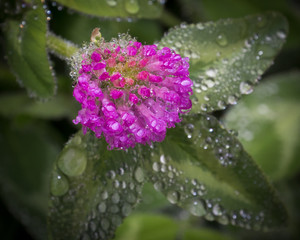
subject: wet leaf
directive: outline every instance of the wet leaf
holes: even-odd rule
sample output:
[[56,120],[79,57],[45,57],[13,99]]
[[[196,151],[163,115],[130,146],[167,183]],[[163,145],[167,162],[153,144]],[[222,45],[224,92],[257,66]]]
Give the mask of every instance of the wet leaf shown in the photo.
[[167,240],[175,240],[178,229],[178,224],[172,219],[164,216],[156,215],[138,214],[134,214],[126,219],[117,231],[114,240],[156,240],[160,239]]
[[170,206],[170,204],[162,193],[155,190],[152,183],[146,183],[143,187],[142,194],[142,198],[141,202],[137,207],[135,211],[137,212],[141,212],[145,213],[146,212],[150,212],[150,213],[158,210],[159,209],[165,208]]
[[252,92],[253,86],[266,69],[271,65],[274,58],[281,48],[285,40],[288,29],[288,24],[284,17],[278,13],[270,12],[269,13],[250,16],[244,18],[220,20],[216,22],[212,22],[193,24],[189,25],[185,24],[171,30],[161,41],[160,46],[166,46],[174,48],[178,53],[190,58],[190,76],[194,83],[194,93],[192,97],[193,103],[192,112],[210,112],[216,110],[224,109],[229,104],[236,104],[237,101],[241,94],[248,94]]
[[38,8],[27,11],[24,18],[21,23],[13,20],[7,21],[4,27],[5,29],[5,46],[8,62],[17,79],[17,81],[27,89],[30,95],[40,98],[49,98],[54,94],[55,88],[55,83],[53,76],[46,49],[46,38],[47,24],[45,12],[40,6]]
[[140,201],[140,197],[144,180],[144,174],[142,169],[137,162],[137,156],[135,150],[121,151],[108,151],[103,139],[98,139],[92,134],[87,134],[83,136],[81,130],[66,145],[56,162],[52,173],[51,182],[51,193],[49,213],[49,220],[50,238],[55,240],[64,239],[111,239],[114,235],[116,228],[122,223],[122,219],[130,214],[136,204]]
[[0,183],[1,195],[8,208],[19,221],[26,226],[29,233],[37,239],[45,239],[46,233],[46,227],[47,205],[49,177],[51,167],[59,151],[60,142],[55,135],[55,130],[51,128],[47,125],[36,122],[32,123],[18,123],[0,119],[0,149],[1,153],[0,170]]
[[65,0],[57,0],[57,2],[77,11],[87,14],[95,16],[104,17],[119,17],[126,18],[130,17],[139,18],[158,18],[162,11],[163,5],[163,1],[155,0],[110,0],[100,0],[96,1],[92,0],[71,0],[73,1]]
[[286,213],[285,209],[266,179],[255,163],[232,134],[223,129],[213,116],[203,115],[195,115],[185,119],[182,126],[168,131],[165,141],[155,145],[156,152],[152,154],[152,160],[145,162],[149,182],[153,182],[155,188],[163,193],[172,204],[176,204],[186,209],[195,216],[204,216],[208,220],[216,220],[222,224],[230,224],[252,229],[266,229],[279,227],[284,225],[286,220]]
[[299,134],[300,130],[300,99],[299,95],[300,89],[300,72],[291,72],[270,77],[258,87],[253,94],[242,99],[240,104],[231,109],[224,118],[226,125],[238,131],[238,136],[247,151],[252,155],[254,159],[267,174],[271,179],[276,181],[295,175],[300,169],[300,138]]
[[14,117],[20,115],[26,115],[40,118],[49,119],[56,119],[66,117],[73,119],[76,115],[77,106],[73,98],[65,95],[59,95],[52,99],[45,102],[40,101],[36,101],[32,99],[28,98],[27,94],[19,93],[12,93],[8,94],[2,94],[0,97],[0,114],[6,117]]
[[[291,2],[284,0],[274,0],[271,2],[267,1],[253,0],[217,0],[213,1],[207,0],[201,0],[201,13],[204,19],[215,20],[222,18],[233,17],[241,17],[246,15],[253,14],[269,10],[278,11],[284,15],[287,19],[289,23],[290,27],[290,31],[287,42],[284,48],[289,48],[294,49],[299,46],[300,38],[299,31],[300,17],[297,11],[295,11],[295,5]],[[226,7],[226,11],[224,11],[224,7]],[[184,0],[181,1],[184,2]],[[196,0],[199,3],[200,2]]]

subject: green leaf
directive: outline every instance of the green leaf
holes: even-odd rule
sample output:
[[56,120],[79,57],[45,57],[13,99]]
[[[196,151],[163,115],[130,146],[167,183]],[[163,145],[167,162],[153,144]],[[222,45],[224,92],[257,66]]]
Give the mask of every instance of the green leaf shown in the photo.
[[158,210],[159,209],[165,208],[170,206],[170,204],[162,193],[155,190],[152,183],[146,183],[143,187],[142,194],[142,198],[141,202],[137,207],[135,211],[138,212],[153,212]]
[[47,22],[44,10],[41,6],[37,8],[27,11],[21,25],[19,22],[12,20],[8,20],[4,26],[5,38],[5,44],[8,62],[17,79],[20,84],[25,86],[31,96],[34,96],[40,98],[49,98],[55,93],[55,84],[46,49],[46,40]]
[[248,152],[252,155],[254,159],[267,174],[273,180],[277,181],[295,175],[300,169],[300,138],[299,134],[300,130],[300,99],[299,95],[300,89],[300,72],[292,72],[273,76],[269,78],[259,86],[253,94],[242,99],[241,103],[230,110],[224,118],[226,125],[237,130],[239,134],[239,138]]
[[156,150],[151,160],[144,163],[147,170],[148,180],[154,183],[154,187],[165,195],[171,203],[176,204],[186,209],[195,216],[205,216],[207,220],[216,220],[223,224],[231,224],[247,228],[260,229],[276,228],[284,225],[287,216],[285,209],[266,179],[255,163],[232,134],[228,133],[213,116],[200,115],[186,117],[181,127],[168,130],[166,138],[162,143],[155,145]]
[[114,240],[155,240],[159,239],[168,240],[175,240],[178,229],[178,224],[172,219],[164,216],[156,215],[136,214],[127,218],[124,222],[118,229],[116,233]]
[[137,163],[141,161],[137,157],[135,150],[131,149],[127,151],[108,151],[103,139],[98,139],[92,134],[87,133],[84,137],[80,131],[66,145],[54,166],[51,179],[51,193],[49,215],[48,223],[49,221],[50,239],[60,240],[72,239],[111,239],[114,235],[116,229],[121,223],[123,218],[129,215],[137,203],[139,202],[144,180],[144,174],[142,169]]
[[119,17],[126,18],[130,17],[139,18],[158,18],[162,11],[163,6],[162,1],[137,0],[96,0],[98,1],[90,0],[57,0],[57,2],[75,10],[83,13],[95,16],[102,17]]
[[193,105],[192,112],[210,112],[216,110],[224,109],[229,104],[236,104],[237,99],[243,94],[248,94],[252,92],[253,86],[266,69],[271,65],[274,58],[281,48],[285,40],[288,30],[288,26],[287,22],[283,16],[274,12],[251,16],[239,19],[227,19],[214,22],[201,23],[188,25],[183,24],[179,27],[173,29],[161,40],[160,47],[167,46],[172,48],[182,55],[190,58],[190,76],[194,83],[193,89],[195,93],[192,95]]
[[203,229],[200,230],[196,229],[187,229],[185,233],[184,232],[184,236],[183,240],[197,240],[201,239],[210,240],[230,240],[234,239],[232,238],[215,230]]
[[[290,25],[290,33],[285,48],[295,49],[295,47],[299,47],[300,38],[299,31],[300,17],[297,11],[295,11],[295,7],[293,3],[285,0],[262,1],[258,0],[217,0],[213,1],[207,0],[201,0],[201,13],[205,19],[212,20],[216,20],[221,18],[234,17],[241,17],[246,15],[253,14],[265,11],[272,10],[281,12],[287,19]],[[226,6],[226,11],[224,11],[224,6]],[[182,0],[183,4],[185,3],[185,0]]]
[[26,115],[46,119],[56,119],[66,117],[73,118],[76,116],[77,106],[73,98],[69,96],[63,95],[59,95],[54,98],[50,100],[45,102],[39,101],[35,101],[29,98],[26,94],[20,93],[12,93],[8,94],[2,94],[0,97],[0,114],[6,117],[14,117],[20,115]]
[[55,135],[53,134],[54,130],[48,126],[39,122],[29,123],[14,122],[10,123],[1,119],[0,122],[0,149],[1,153],[0,170],[0,182],[1,196],[11,212],[18,219],[25,225],[31,235],[38,239],[45,239],[46,233],[46,225],[47,207],[49,176],[52,164],[59,151],[59,147],[60,143]]

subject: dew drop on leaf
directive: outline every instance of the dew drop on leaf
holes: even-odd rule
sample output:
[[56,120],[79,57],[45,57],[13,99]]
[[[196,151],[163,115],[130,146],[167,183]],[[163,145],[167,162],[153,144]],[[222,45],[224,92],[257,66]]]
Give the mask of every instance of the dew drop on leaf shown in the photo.
[[216,216],[221,216],[222,214],[222,209],[220,205],[219,204],[215,204],[212,209],[212,213]]
[[206,212],[203,202],[200,200],[192,200],[187,207],[187,208],[192,215],[197,216],[202,216],[206,214]]
[[64,173],[69,176],[77,176],[81,175],[84,171],[86,167],[87,162],[87,158],[85,152],[80,149],[71,147],[66,149],[59,158],[57,163],[60,170]]
[[281,39],[285,39],[286,37],[286,33],[283,31],[281,30],[276,32],[277,37]]
[[69,184],[67,179],[63,174],[59,174],[57,171],[53,171],[51,181],[51,194],[54,196],[61,196],[67,193],[67,192],[69,188]]
[[100,213],[104,213],[105,212],[107,207],[106,206],[105,202],[101,202],[98,206],[98,210]]
[[144,175],[143,170],[139,167],[135,170],[134,174],[135,180],[140,183],[144,181]]
[[117,0],[106,0],[106,2],[109,6],[113,7],[117,5]]
[[125,0],[125,8],[127,12],[131,14],[135,14],[139,12],[140,6],[139,8],[139,4],[137,0]]
[[217,37],[216,41],[218,45],[223,46],[221,47],[225,47],[228,43],[227,37],[223,34],[219,34]]
[[180,196],[179,192],[175,191],[169,191],[167,195],[167,198],[170,203],[174,204],[178,202],[180,197]]
[[248,94],[252,93],[253,89],[253,87],[251,83],[249,82],[241,82],[240,85],[240,90],[241,94]]
[[265,17],[264,16],[260,16],[258,17],[257,18],[257,26],[260,28],[262,28],[266,26],[267,21]]

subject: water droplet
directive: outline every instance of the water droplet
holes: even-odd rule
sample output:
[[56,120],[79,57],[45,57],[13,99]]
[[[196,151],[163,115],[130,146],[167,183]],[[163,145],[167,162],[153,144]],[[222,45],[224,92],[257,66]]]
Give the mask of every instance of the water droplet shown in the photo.
[[155,182],[154,185],[154,189],[157,191],[162,191],[163,189],[163,185],[164,187],[163,183],[159,182]]
[[95,230],[96,232],[97,227],[94,221],[90,221],[92,222],[89,222],[89,226],[90,230],[94,232]]
[[228,225],[229,221],[229,219],[227,215],[224,214],[217,219],[217,220],[220,224],[224,225]]
[[129,216],[132,211],[132,209],[131,205],[130,205],[126,203],[125,203],[122,208],[122,213],[125,217],[128,216]]
[[187,124],[184,126],[184,130],[186,134],[189,139],[192,138],[192,135],[194,131],[194,125],[192,124]]
[[202,216],[206,214],[206,211],[203,203],[201,202],[203,201],[197,200],[193,200],[188,206],[188,211],[189,209],[190,213],[196,216]]
[[205,219],[209,221],[213,221],[214,220],[214,216],[210,213],[209,212],[206,216],[205,214]]
[[118,213],[119,211],[119,207],[117,205],[114,205],[110,206],[110,212],[113,213]]
[[134,174],[134,178],[135,176],[136,181],[140,183],[144,181],[144,175],[143,170],[139,167],[135,170]]
[[276,49],[269,45],[260,45],[259,48],[258,55],[262,57],[263,58],[271,58],[275,57],[276,53],[277,53],[276,50]]
[[115,203],[115,204],[119,202],[120,201],[120,197],[118,193],[114,193],[111,198],[113,203]]
[[217,37],[216,41],[218,44],[219,45],[223,47],[227,45],[228,43],[227,37],[223,34],[219,34]]
[[160,157],[160,161],[162,164],[166,164],[166,159],[164,154],[163,153]]
[[120,217],[117,215],[113,215],[111,219],[113,225],[118,226],[122,223],[122,221],[121,217]]
[[207,72],[205,72],[207,76],[212,78],[216,77],[216,70],[212,68],[209,69],[205,71]]
[[182,46],[182,44],[178,41],[174,43],[177,48],[181,48]]
[[236,97],[232,95],[233,96],[229,96],[228,99],[228,103],[232,105],[235,105],[237,102],[237,98]]
[[283,39],[287,38],[286,37],[286,33],[283,31],[277,31],[276,34],[278,37],[278,38]]
[[160,167],[159,163],[155,162],[154,162],[152,166],[152,167],[154,171],[159,172],[160,171]]
[[103,229],[104,230],[108,230],[108,229],[110,225],[109,221],[106,219],[102,219],[101,222],[101,226]]
[[197,23],[196,25],[197,29],[202,30],[204,29],[204,25],[201,23]]
[[263,28],[266,24],[267,22],[265,17],[263,16],[259,16],[257,19],[257,25],[259,28]]
[[218,107],[221,109],[225,109],[226,105],[227,104],[223,101],[222,100],[218,101]]
[[127,196],[127,198],[126,198],[129,203],[135,203],[136,202],[136,198],[134,194],[132,193],[128,193]]
[[253,92],[253,87],[251,83],[249,82],[241,82],[239,88],[241,93],[244,94],[249,94]]
[[214,87],[215,83],[216,82],[212,79],[210,78],[206,79],[202,82],[207,85],[208,88],[210,88]]
[[104,213],[106,210],[106,204],[103,202],[101,202],[98,206],[98,210],[100,213]]
[[77,176],[81,175],[84,171],[86,167],[87,162],[87,158],[85,153],[84,151],[77,148],[67,148],[62,154],[59,158],[57,164],[60,170],[64,173],[69,176]]
[[106,0],[106,2],[109,6],[113,7],[117,5],[117,0]]
[[222,208],[219,204],[215,204],[213,207],[212,212],[215,216],[221,216],[222,214]]
[[109,192],[105,191],[101,194],[102,199],[105,200],[108,198],[108,193]]
[[139,4],[137,0],[126,0],[125,3],[125,8],[127,12],[131,14],[135,14],[138,13],[139,9],[140,9]]
[[208,109],[208,105],[206,104],[201,104],[201,106],[200,106],[202,111],[207,111]]
[[73,136],[72,142],[77,145],[80,145],[82,141],[81,137],[77,135],[74,137]]
[[177,203],[180,197],[180,194],[176,191],[169,191],[167,195],[167,199],[168,199],[170,203],[174,204]]
[[69,184],[67,179],[64,175],[60,174],[56,171],[55,170],[52,174],[51,183],[51,194],[55,196],[61,196],[65,194],[68,190],[69,188]]

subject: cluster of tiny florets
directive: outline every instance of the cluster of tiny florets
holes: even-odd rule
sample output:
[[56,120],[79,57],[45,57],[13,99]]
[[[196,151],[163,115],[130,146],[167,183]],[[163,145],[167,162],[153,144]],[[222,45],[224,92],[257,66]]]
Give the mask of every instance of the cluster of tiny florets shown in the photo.
[[159,50],[156,45],[143,45],[133,39],[122,38],[108,42],[101,41],[98,45],[93,44],[83,49],[77,57],[81,61],[75,66],[76,76],[76,82],[73,94],[77,101],[81,103],[82,108],[73,122],[82,124],[84,133],[90,128],[99,139],[103,134],[110,148],[124,149],[134,147],[136,143],[148,144],[152,142],[161,141],[165,138],[167,128],[175,127],[175,123],[181,122],[179,114],[188,112],[191,108],[192,104],[189,98],[192,93],[192,82],[189,77],[189,70],[188,58],[183,58],[172,50],[166,47]]

